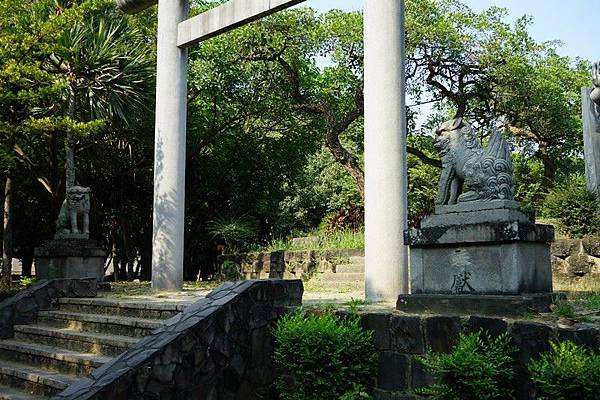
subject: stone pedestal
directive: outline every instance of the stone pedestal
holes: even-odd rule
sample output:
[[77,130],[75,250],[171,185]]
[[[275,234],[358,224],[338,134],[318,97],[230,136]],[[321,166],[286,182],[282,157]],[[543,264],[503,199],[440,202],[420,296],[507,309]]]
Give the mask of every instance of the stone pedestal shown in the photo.
[[[410,246],[411,274],[411,293],[419,295],[477,295],[480,302],[482,295],[505,295],[507,307],[520,296],[527,294],[548,294],[552,292],[552,277],[550,253],[550,244],[554,239],[554,231],[552,226],[535,224],[534,216],[520,211],[518,202],[497,200],[488,202],[476,202],[436,207],[435,213],[422,221],[420,228],[406,231],[405,239]],[[544,301],[549,302],[551,296],[543,296]]]
[[99,282],[103,281],[104,275],[104,264],[106,259],[107,253],[104,249],[98,246],[96,241],[83,239],[59,239],[45,242],[42,246],[35,249],[34,254],[36,258],[36,271],[38,279],[77,278],[94,278]]

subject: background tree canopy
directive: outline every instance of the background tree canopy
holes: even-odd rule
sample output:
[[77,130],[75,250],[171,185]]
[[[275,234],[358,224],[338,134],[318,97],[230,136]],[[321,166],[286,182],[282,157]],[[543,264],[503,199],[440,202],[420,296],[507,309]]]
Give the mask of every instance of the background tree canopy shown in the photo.
[[[323,220],[345,208],[362,205],[364,181],[363,164],[363,62],[362,13],[334,10],[321,15],[307,7],[280,13],[211,40],[190,50],[187,152],[185,278],[208,277],[219,249],[242,250],[294,233],[317,229]],[[153,8],[133,17],[118,12],[111,0],[3,0],[0,4],[0,157],[5,185],[5,260],[13,255],[23,261],[26,274],[30,270],[34,247],[51,237],[66,185],[65,164],[74,153],[77,183],[93,187],[92,235],[110,249],[117,279],[149,278],[151,261],[154,77],[156,17]],[[415,222],[433,206],[440,163],[433,147],[433,128],[441,121],[458,115],[471,120],[485,137],[492,127],[503,127],[513,146],[518,199],[531,208],[540,208],[549,190],[571,173],[583,173],[580,104],[580,87],[588,84],[589,61],[557,56],[557,42],[535,43],[528,31],[531,20],[525,16],[512,25],[505,22],[506,11],[496,7],[478,14],[455,0],[407,0],[407,69],[409,108],[409,212]],[[194,1],[193,15],[217,4],[221,1]]]

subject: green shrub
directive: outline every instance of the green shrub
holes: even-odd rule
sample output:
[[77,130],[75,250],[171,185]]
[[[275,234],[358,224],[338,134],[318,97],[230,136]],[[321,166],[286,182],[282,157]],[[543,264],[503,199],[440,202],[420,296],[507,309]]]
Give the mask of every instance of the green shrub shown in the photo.
[[572,399],[583,400],[597,400],[600,395],[600,355],[594,353],[569,341],[564,341],[560,343],[551,343],[552,348],[550,352],[542,354],[539,359],[531,359],[529,366],[529,371],[537,389],[536,398],[540,400],[568,400]]
[[25,288],[27,288],[30,286],[31,286],[36,283],[37,279],[34,277],[29,277],[23,276],[25,277],[21,277],[19,281],[19,285]]
[[546,197],[542,210],[543,216],[547,218],[556,218],[559,222],[558,228],[566,234],[573,237],[581,237],[585,236],[596,235],[600,233],[600,202],[595,194],[587,190],[584,176],[579,175],[572,175],[567,179],[556,186]]
[[481,331],[467,335],[461,334],[456,345],[450,353],[437,353],[429,351],[425,356],[417,358],[437,379],[438,383],[421,390],[422,394],[429,395],[434,399],[447,400],[477,400],[508,399],[512,398],[512,391],[511,382],[513,375],[514,354],[516,349],[512,343],[510,336],[506,333],[495,338],[490,337],[487,333]]
[[370,398],[364,389],[371,384],[376,373],[377,359],[372,337],[372,331],[362,330],[359,317],[355,314],[345,318],[338,318],[330,312],[325,312],[319,315],[305,313],[300,311],[284,317],[278,322],[274,330],[276,344],[274,359],[278,374],[276,385],[282,400],[354,400]]

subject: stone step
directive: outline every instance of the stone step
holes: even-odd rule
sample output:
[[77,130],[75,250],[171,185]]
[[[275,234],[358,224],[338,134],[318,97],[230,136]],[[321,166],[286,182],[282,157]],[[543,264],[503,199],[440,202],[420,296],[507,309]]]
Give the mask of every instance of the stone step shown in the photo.
[[353,264],[358,265],[362,265],[364,266],[365,261],[365,257],[363,256],[351,256],[350,259],[350,263]]
[[43,396],[50,396],[58,394],[77,379],[75,376],[65,375],[49,371],[37,369],[27,365],[4,361],[0,361],[0,384],[24,391],[25,393]]
[[101,315],[97,314],[89,314],[61,311],[42,311],[38,313],[37,322],[39,325],[59,328],[66,328],[72,331],[81,332],[91,332],[122,336],[141,337],[148,335],[154,330],[163,325],[164,321],[129,317]]
[[342,264],[334,266],[336,273],[364,273],[365,270],[364,265],[346,264]]
[[87,353],[80,353],[55,347],[17,341],[12,339],[0,341],[0,359],[16,363],[22,363],[37,368],[80,376],[87,375],[94,369],[109,361],[110,358]]
[[0,385],[0,400],[42,400],[46,398],[30,394],[21,390],[16,389],[11,387]]
[[137,343],[138,339],[128,336],[111,335],[87,332],[78,332],[63,328],[58,328],[36,325],[18,325],[14,327],[14,339],[20,341],[32,343],[43,343],[47,345],[59,347],[74,351],[114,357],[124,352],[133,344]]
[[359,280],[361,281],[347,282],[336,282],[338,281],[322,282],[329,288],[333,288],[341,290],[348,290],[352,289],[352,291],[357,290],[364,290],[364,286],[365,286],[364,280]]
[[351,283],[358,282],[364,282],[365,277],[364,273],[358,272],[338,272],[334,273],[328,272],[320,275],[320,279],[324,282],[328,282],[332,281],[339,282],[347,282]]
[[146,302],[127,300],[121,300],[94,298],[61,298],[59,301],[61,311],[118,316],[152,319],[167,319],[183,311],[188,303],[170,303]]

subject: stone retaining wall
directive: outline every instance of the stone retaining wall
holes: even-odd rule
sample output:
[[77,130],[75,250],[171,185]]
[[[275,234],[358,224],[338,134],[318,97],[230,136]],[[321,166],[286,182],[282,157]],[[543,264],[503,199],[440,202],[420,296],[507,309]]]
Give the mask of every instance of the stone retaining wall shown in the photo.
[[60,297],[96,297],[97,285],[96,279],[90,278],[85,278],[81,279],[56,279],[37,283],[13,296],[0,302],[0,339],[5,339],[13,337],[13,325],[28,324],[34,322],[37,316],[38,311],[50,309],[57,302]]
[[264,280],[260,281],[246,281],[223,284],[206,297],[187,307],[185,311],[167,320],[165,326],[156,330],[118,357],[94,371],[89,377],[79,380],[57,396],[55,400],[81,400],[98,399],[115,400],[146,399],[177,400],[190,399],[206,400],[227,399],[276,399],[273,384],[275,375],[272,358],[273,342],[271,331],[274,322],[291,306],[300,306],[304,289],[300,280]]
[[[219,256],[217,262],[218,271],[232,279],[266,279],[270,278],[283,279],[308,278],[317,272],[331,271],[341,258],[364,258],[364,250],[334,250],[330,251],[308,250],[306,251],[281,251],[269,253],[226,255]],[[554,242],[551,247],[553,278],[556,287],[561,290],[573,285],[579,285],[583,289],[600,288],[600,238],[586,238],[582,239],[561,239]]]
[[366,312],[361,315],[363,327],[374,331],[375,346],[379,354],[379,370],[374,391],[374,397],[379,400],[407,400],[416,399],[415,390],[433,384],[433,379],[415,359],[424,354],[426,348],[446,352],[452,348],[460,332],[473,332],[483,328],[495,336],[508,331],[519,349],[517,356],[517,370],[514,382],[515,393],[518,400],[534,400],[534,389],[529,380],[526,366],[531,357],[536,357],[541,353],[550,350],[549,340],[559,341],[568,339],[597,351],[600,347],[600,329],[592,327],[570,328],[565,329],[530,321],[509,320],[495,317],[470,316],[464,317],[439,315],[434,316],[403,315],[390,312]]
[[308,250],[304,251],[278,251],[269,253],[224,255],[217,257],[217,270],[229,279],[306,279],[318,272],[333,271],[335,265],[351,257],[364,257],[364,250]]
[[600,238],[586,238],[582,239],[566,239],[558,240],[552,244],[551,250],[552,258],[553,279],[557,288],[564,289],[571,287],[582,290],[587,289],[600,289]]

